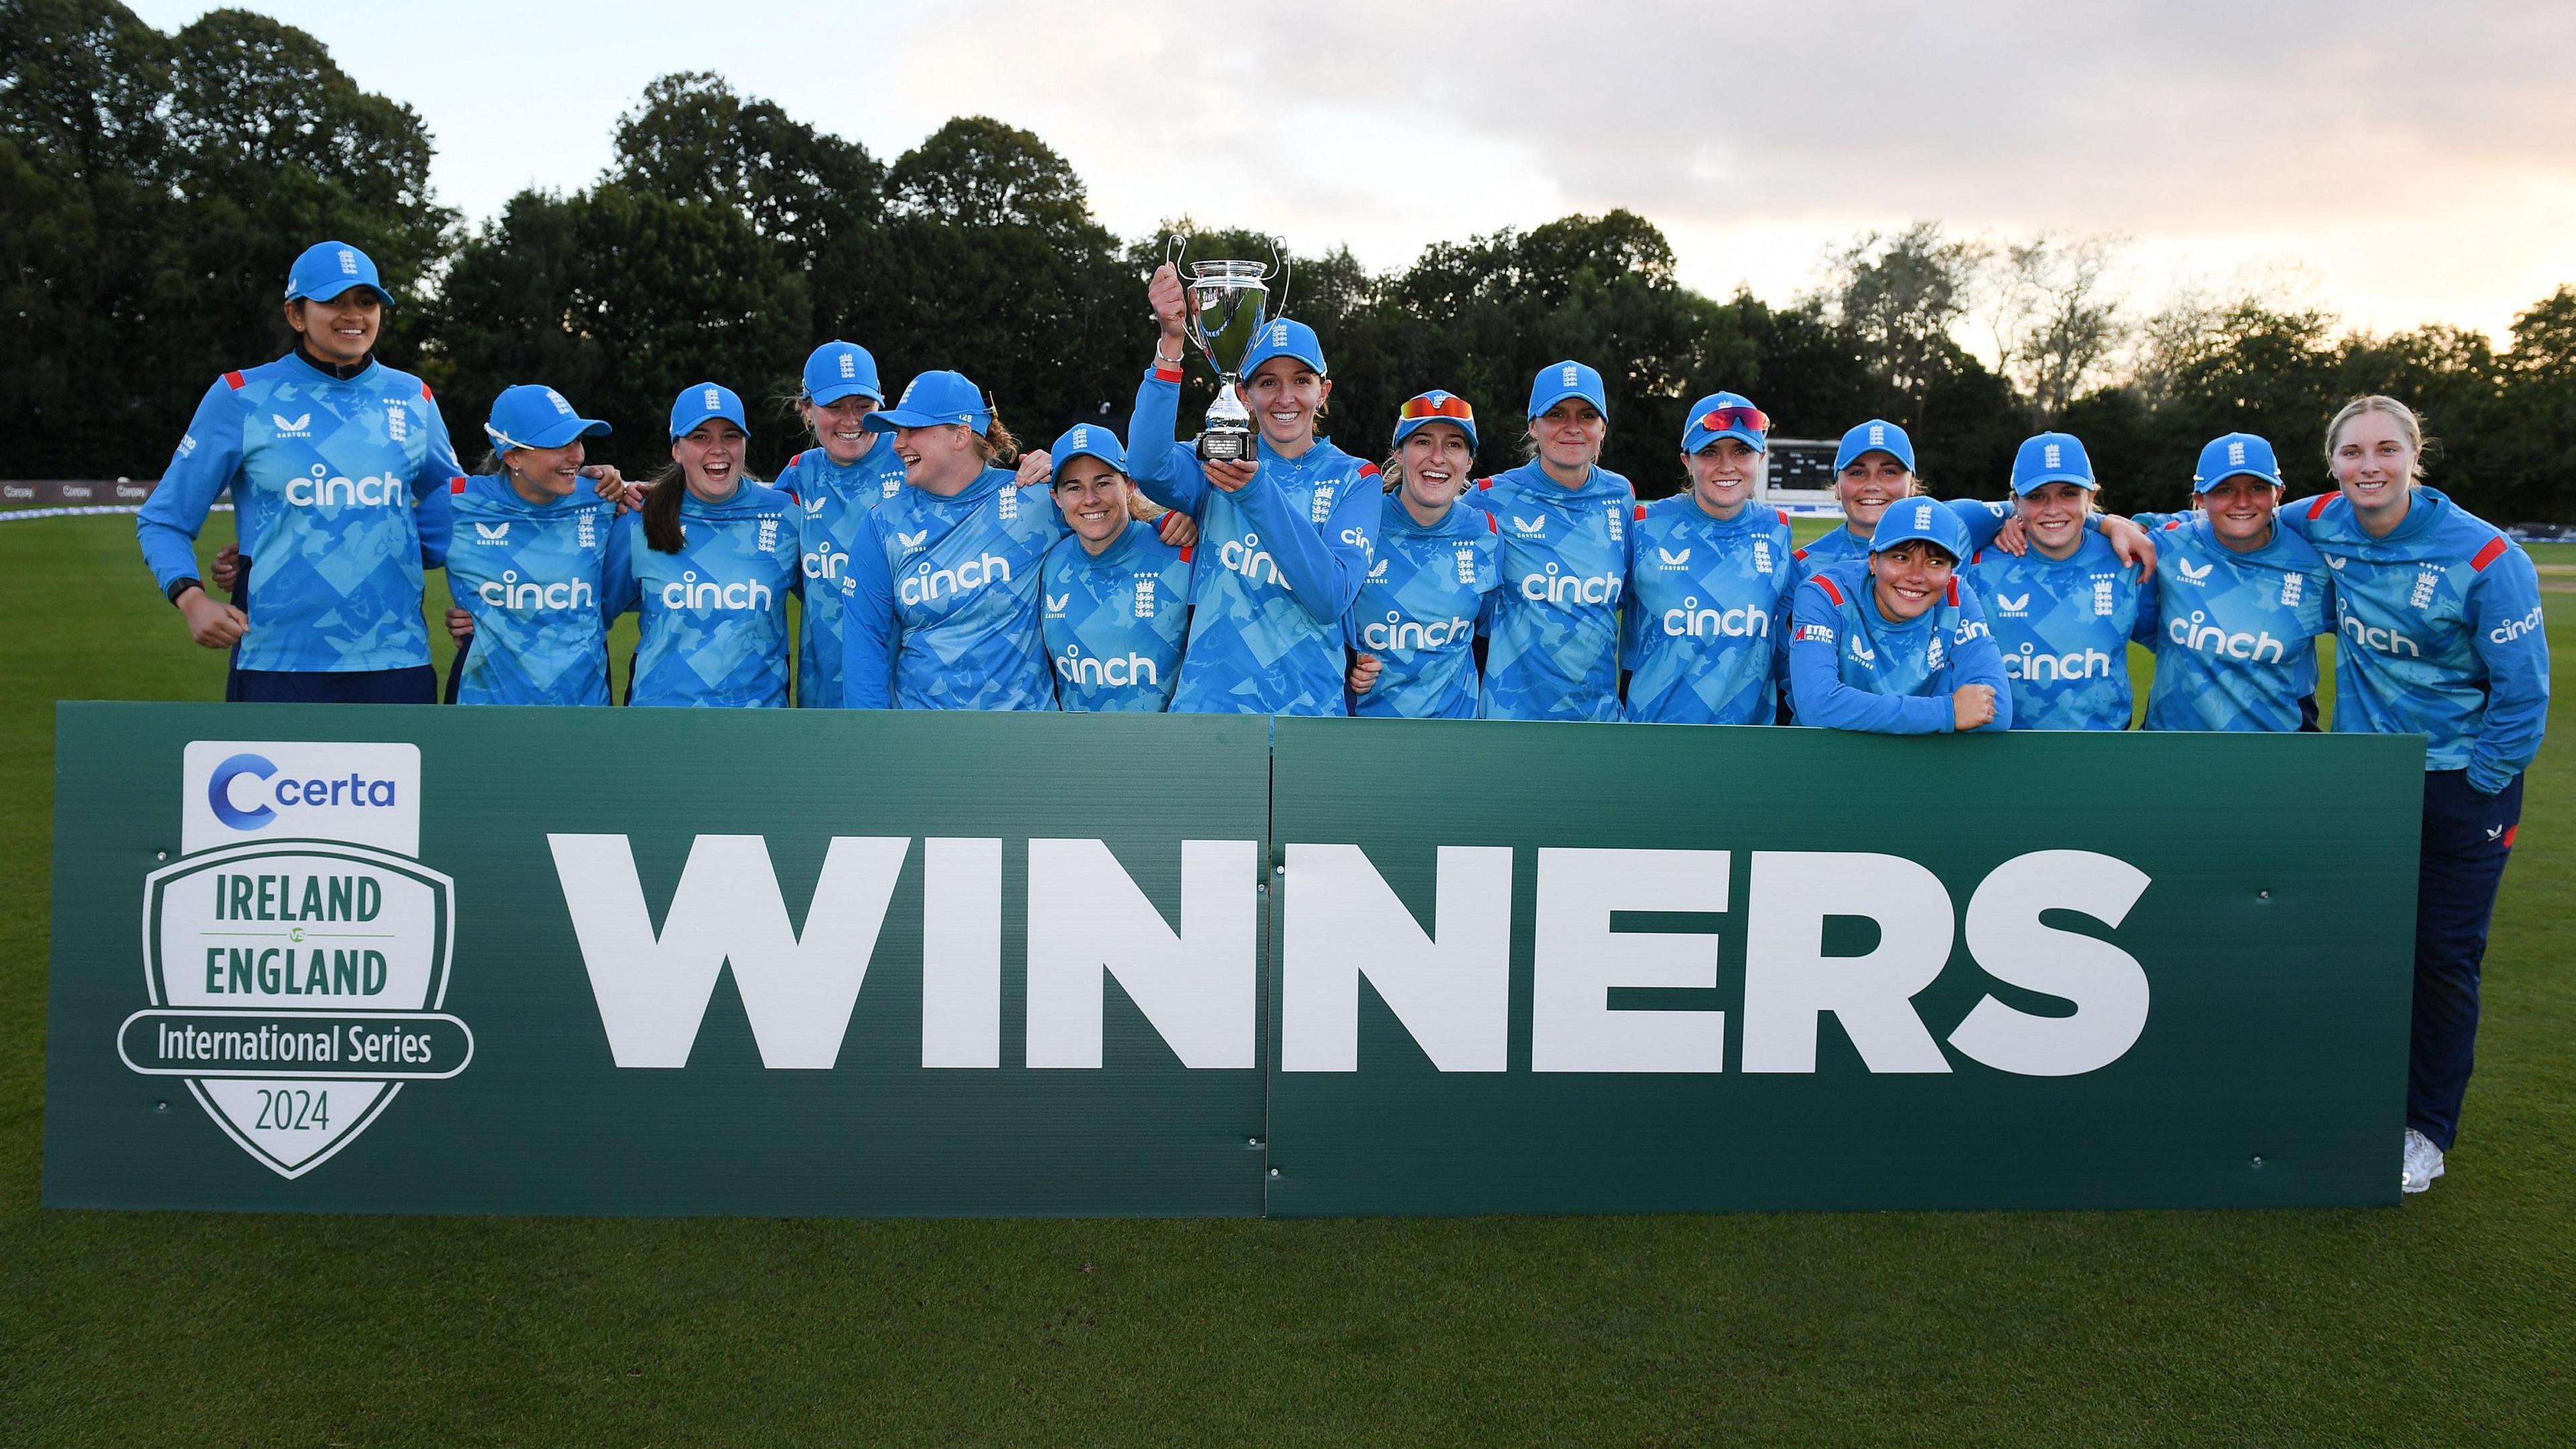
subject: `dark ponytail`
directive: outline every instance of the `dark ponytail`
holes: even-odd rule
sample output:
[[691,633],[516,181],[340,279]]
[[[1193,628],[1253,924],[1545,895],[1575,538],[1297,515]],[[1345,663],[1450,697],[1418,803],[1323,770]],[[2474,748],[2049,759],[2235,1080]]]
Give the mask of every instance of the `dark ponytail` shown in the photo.
[[645,539],[650,549],[676,555],[684,546],[681,507],[687,488],[686,476],[676,461],[658,475],[650,486],[641,510]]

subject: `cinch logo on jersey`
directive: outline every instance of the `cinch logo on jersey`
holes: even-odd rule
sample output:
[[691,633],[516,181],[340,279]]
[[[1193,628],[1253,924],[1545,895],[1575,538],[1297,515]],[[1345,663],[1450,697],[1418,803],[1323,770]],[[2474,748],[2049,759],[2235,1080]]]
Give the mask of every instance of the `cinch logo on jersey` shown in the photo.
[[2171,621],[2166,630],[2168,637],[2178,644],[2202,654],[2261,663],[2282,663],[2285,657],[2285,645],[2266,631],[2253,634],[2227,631],[2208,622],[2205,613],[2196,611],[2187,620],[2178,617]]
[[402,483],[376,474],[358,479],[329,475],[326,464],[314,464],[308,477],[299,477],[289,482],[283,491],[284,501],[293,506],[333,506],[348,505],[379,506],[408,505],[410,501]]
[[838,582],[844,576],[850,555],[839,549],[827,538],[822,538],[814,549],[806,551],[801,559],[804,577]]
[[472,1037],[464,1022],[441,1011],[454,932],[450,880],[410,859],[419,837],[419,749],[407,743],[195,741],[182,752],[182,856],[146,876],[143,921],[148,1002],[118,1027],[117,1051],[130,1070],[183,1080],[215,1124],[255,1159],[286,1178],[300,1177],[347,1144],[388,1106],[404,1081],[453,1078],[471,1061]]
[[2392,656],[2422,657],[2422,649],[2418,642],[2399,631],[2369,625],[2350,610],[2344,599],[2337,596],[2338,631],[2363,647]]
[[1766,610],[1749,606],[1720,609],[1703,609],[1695,596],[1686,598],[1681,607],[1665,611],[1661,621],[1664,634],[1676,637],[1748,637],[1767,638],[1770,615]]
[[734,611],[765,611],[772,607],[774,595],[768,585],[754,581],[727,583],[701,579],[694,569],[683,573],[682,578],[664,586],[659,597],[665,608]]
[[1474,620],[1461,617],[1427,621],[1405,620],[1399,612],[1390,611],[1383,621],[1373,621],[1362,627],[1362,639],[1370,648],[1394,651],[1432,650],[1443,648],[1471,636]]
[[1056,674],[1070,684],[1088,686],[1128,686],[1159,687],[1159,675],[1154,661],[1149,657],[1131,652],[1123,658],[1105,659],[1083,655],[1076,644],[1052,659]]
[[2537,604],[2522,618],[2510,621],[2491,630],[2489,634],[2490,641],[2497,644],[2507,644],[2539,631],[2543,626],[2542,606]]
[[541,584],[534,581],[521,581],[516,570],[505,570],[499,580],[488,580],[477,586],[477,595],[485,603],[519,612],[562,611],[598,607],[597,591],[586,579]]
[[[2113,661],[2109,655],[2093,649],[2056,654],[2039,653],[2034,644],[2025,642],[2018,652],[2004,655],[2005,674],[2010,678],[2034,683],[2111,677]],[[1969,632],[1963,628],[1961,642],[1965,643]]]
[[931,601],[974,591],[992,583],[1009,583],[1012,576],[1007,558],[989,553],[960,564],[955,569],[935,569],[927,559],[902,580],[897,593],[904,604],[917,606]]
[[1620,597],[1624,581],[1618,573],[1583,576],[1562,574],[1558,564],[1550,561],[1543,572],[1526,575],[1519,581],[1522,597],[1534,602],[1592,604],[1615,602]]
[[1258,582],[1281,583],[1281,577],[1274,558],[1268,551],[1260,548],[1258,533],[1247,533],[1239,540],[1228,540],[1218,549],[1218,561],[1221,567]]

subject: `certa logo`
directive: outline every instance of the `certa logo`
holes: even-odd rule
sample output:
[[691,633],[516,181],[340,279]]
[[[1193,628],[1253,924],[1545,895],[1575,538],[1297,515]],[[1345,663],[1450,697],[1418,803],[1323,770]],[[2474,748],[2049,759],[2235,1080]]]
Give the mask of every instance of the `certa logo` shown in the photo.
[[[354,769],[344,778],[279,778],[279,767],[262,753],[244,752],[228,756],[211,770],[204,799],[214,819],[232,831],[249,832],[264,829],[279,818],[280,809],[296,810],[309,806],[329,806],[349,809],[398,808],[403,801],[399,780],[391,778],[369,778]],[[271,784],[255,783],[236,790],[236,782],[246,780]]]
[[478,542],[486,544],[495,544],[505,541],[509,532],[510,524],[506,521],[496,524],[486,524],[478,521],[474,525]]
[[278,414],[272,414],[272,423],[279,436],[304,436],[308,433],[311,416],[309,412],[290,420]]

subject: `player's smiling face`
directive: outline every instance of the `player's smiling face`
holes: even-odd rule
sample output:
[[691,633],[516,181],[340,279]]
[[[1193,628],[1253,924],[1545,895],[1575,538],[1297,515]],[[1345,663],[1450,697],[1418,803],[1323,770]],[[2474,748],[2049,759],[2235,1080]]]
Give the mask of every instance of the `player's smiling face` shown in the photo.
[[1409,434],[1399,451],[1403,474],[1402,489],[1405,503],[1421,518],[1438,518],[1465,488],[1473,463],[1473,452],[1463,431],[1450,423],[1432,422]]
[[1097,553],[1124,530],[1129,520],[1129,480],[1104,461],[1085,454],[1069,459],[1056,473],[1052,481],[1053,494],[1064,519],[1091,552]]
[[939,496],[955,496],[972,483],[984,468],[984,457],[976,447],[976,437],[968,426],[961,424],[933,424],[921,427],[896,429],[893,434],[895,453],[904,462],[908,484]]
[[359,285],[329,300],[305,299],[285,303],[289,324],[299,335],[308,351],[324,362],[346,367],[363,360],[375,345],[381,329],[382,301],[372,289]]
[[800,402],[800,410],[804,420],[828,458],[836,464],[845,466],[856,461],[868,451],[877,435],[864,428],[865,416],[876,410],[877,404],[864,394],[853,394],[826,404]]
[[577,438],[559,447],[514,449],[504,457],[503,463],[514,489],[524,499],[533,503],[568,497],[580,483],[579,470],[585,463],[586,451],[582,440]]
[[1915,481],[1911,472],[1891,454],[1873,451],[1854,459],[1836,478],[1836,491],[1850,527],[1865,536],[1873,530],[1889,505],[1914,493]]
[[1263,436],[1275,449],[1292,455],[1313,442],[1316,420],[1331,392],[1331,383],[1302,362],[1285,356],[1268,359],[1243,381],[1239,395]]
[[2081,543],[2090,502],[2090,491],[2072,482],[2049,482],[2017,498],[2017,511],[2034,547],[2047,557],[2061,559],[2071,556]]
[[2252,549],[2268,541],[2282,490],[2256,477],[2240,474],[2224,479],[2199,496],[2199,506],[2210,518],[2212,530],[2223,544],[2239,549]]
[[716,418],[703,421],[672,444],[672,458],[681,466],[688,489],[706,502],[721,502],[731,498],[738,488],[746,434],[728,419]]
[[2354,508],[2367,514],[2380,514],[2393,509],[2402,518],[2418,465],[2418,452],[2395,417],[2372,408],[2347,419],[2332,441],[2332,466],[2341,491]]
[[1765,469],[1766,456],[1738,438],[1719,438],[1696,453],[1685,455],[1684,462],[1691,480],[1694,499],[1705,511],[1722,520],[1737,516],[1753,494]]
[[1881,613],[1891,620],[1902,623],[1917,619],[1945,597],[1956,562],[1947,552],[1923,540],[1909,540],[1884,551],[1874,552],[1870,557],[1874,594]]
[[1569,476],[1586,473],[1599,455],[1606,435],[1606,419],[1588,400],[1568,397],[1550,406],[1541,416],[1532,420],[1530,430],[1540,460],[1553,472]]

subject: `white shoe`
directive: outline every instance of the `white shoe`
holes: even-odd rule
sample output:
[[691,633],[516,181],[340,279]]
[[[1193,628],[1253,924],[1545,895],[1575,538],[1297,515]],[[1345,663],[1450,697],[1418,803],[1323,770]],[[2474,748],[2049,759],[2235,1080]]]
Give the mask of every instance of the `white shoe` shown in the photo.
[[2409,1127],[2404,1134],[2401,1186],[2402,1192],[2412,1194],[2426,1192],[2434,1179],[2444,1176],[2445,1168],[2444,1152],[2418,1131]]

